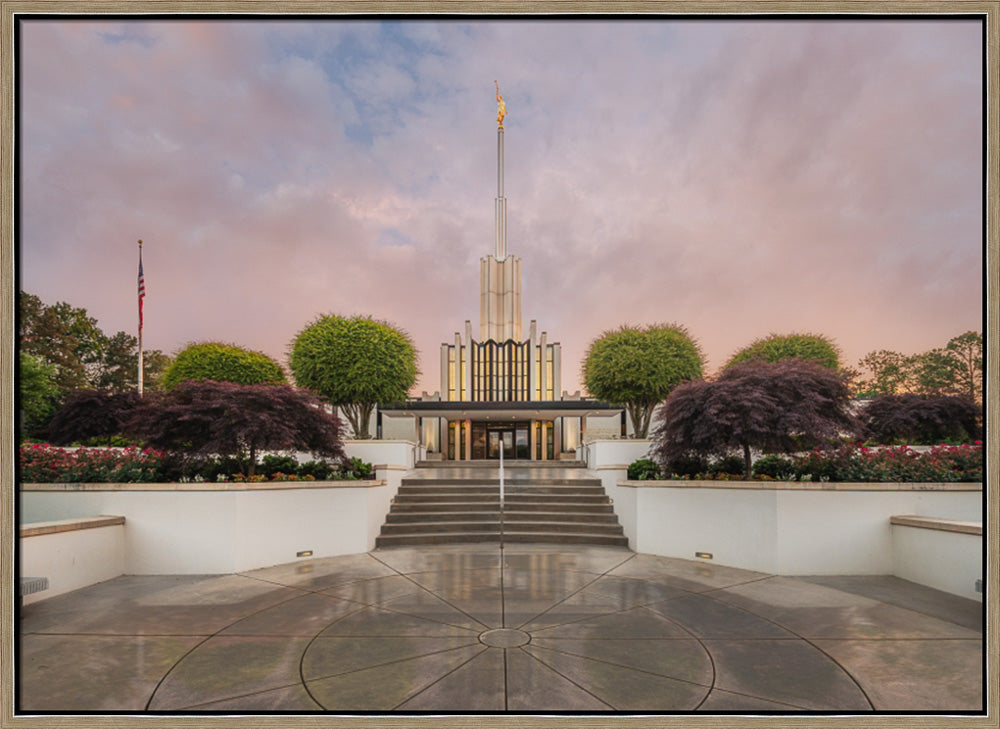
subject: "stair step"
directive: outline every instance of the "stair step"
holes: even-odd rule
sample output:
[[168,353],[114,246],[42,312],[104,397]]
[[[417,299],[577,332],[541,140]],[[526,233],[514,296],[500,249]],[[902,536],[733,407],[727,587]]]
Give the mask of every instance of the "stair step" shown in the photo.
[[505,542],[528,543],[588,544],[628,547],[628,539],[623,535],[597,535],[585,533],[566,533],[548,534],[526,533],[505,533],[504,538]]
[[499,532],[481,531],[483,532],[474,532],[438,533],[410,535],[381,535],[376,537],[375,548],[390,546],[408,546],[434,544],[459,543],[499,542]]
[[498,520],[486,522],[480,521],[429,521],[398,523],[387,523],[382,526],[381,536],[418,534],[438,532],[494,533],[500,535],[500,521]]
[[[499,514],[499,500],[495,500],[492,504],[481,502],[451,502],[447,501],[410,503],[406,502],[397,502],[392,505],[391,513],[418,513],[478,511],[490,510]],[[555,511],[574,514],[614,514],[612,505],[606,501],[602,503],[577,503],[567,504],[548,501],[550,502],[522,503],[518,504],[507,502],[505,512],[551,512]]]
[[617,524],[601,525],[593,524],[583,524],[571,522],[552,522],[548,523],[532,522],[525,522],[516,524],[504,523],[502,531],[505,537],[515,535],[538,535],[583,534],[595,536],[623,536],[624,532],[621,526]]
[[[401,486],[490,486],[499,487],[499,478],[465,477],[441,478],[412,478],[404,477],[401,481]],[[569,478],[547,477],[543,479],[509,477],[505,477],[505,485],[553,485],[572,486],[576,485],[587,486],[601,485],[600,479],[594,478]]]
[[461,471],[457,465],[453,476],[440,472],[429,474],[430,478],[411,476],[403,479],[376,542],[376,547],[478,542],[499,543],[501,539],[512,542],[565,543],[627,546],[628,542],[600,479],[575,472],[582,478],[571,478],[574,473],[553,468],[528,470],[508,467],[505,474],[503,508],[501,513],[499,473],[495,470],[496,478],[482,478],[490,472]]
[[[508,492],[504,494],[505,504],[514,503],[557,503],[572,504],[605,503],[610,501],[605,493],[586,494],[574,493],[514,493]],[[398,492],[394,498],[394,503],[408,503],[412,504],[437,502],[490,503],[500,504],[500,493],[493,493],[467,494],[435,493],[417,494]]]
[[[461,533],[433,533],[413,535],[376,536],[376,548],[458,543],[499,543],[500,539],[498,533],[482,532]],[[569,533],[548,534],[532,533],[504,534],[504,541],[512,543],[577,544],[591,544],[605,546],[615,546],[628,547],[628,540],[624,536]]]
[[544,494],[529,494],[513,493],[505,495],[505,504],[509,506],[515,505],[546,504],[544,503],[567,505],[596,505],[610,503],[606,494],[585,495],[573,494],[562,495]]
[[[537,461],[517,459],[505,459],[505,469],[513,471],[525,468],[530,468],[536,471],[541,469],[558,471],[565,469],[582,469],[587,466],[582,460],[551,460]],[[492,460],[479,459],[475,460],[452,461],[448,460],[423,460],[416,463],[416,468],[449,469],[487,468],[495,469],[499,467],[499,460]]]
[[407,511],[403,512],[392,510],[387,516],[386,524],[396,524],[418,522],[433,520],[453,522],[460,521],[499,521],[499,510],[489,511]]
[[[386,524],[400,524],[435,520],[447,522],[468,521],[499,521],[499,511],[411,511],[403,512],[391,511],[387,516]],[[510,522],[531,521],[557,521],[569,518],[576,523],[587,524],[596,523],[603,524],[608,523],[619,524],[616,516],[610,509],[606,512],[577,512],[553,511],[504,511],[504,519]]]
[[387,523],[382,526],[381,535],[438,532],[501,532],[501,528],[505,533],[561,533],[570,532],[600,534],[623,534],[622,526],[617,523],[583,523],[573,520],[560,519],[545,521],[514,521],[497,519],[496,521],[448,521],[430,520],[417,522]]
[[[403,484],[398,490],[398,494],[415,495],[432,495],[488,494],[499,495],[499,485],[447,485]],[[599,484],[575,484],[571,485],[535,484],[505,484],[505,494],[521,493],[528,494],[556,494],[605,495],[604,488]]]
[[400,491],[394,499],[395,503],[421,503],[441,501],[461,501],[466,503],[499,502],[499,493],[439,494],[435,493],[425,494],[412,494]]

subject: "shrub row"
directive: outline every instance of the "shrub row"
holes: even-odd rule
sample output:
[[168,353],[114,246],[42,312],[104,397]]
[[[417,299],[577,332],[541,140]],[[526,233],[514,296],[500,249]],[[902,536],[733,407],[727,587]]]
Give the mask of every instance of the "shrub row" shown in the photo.
[[[768,455],[760,458],[752,465],[755,479],[764,481],[863,482],[981,482],[983,478],[983,446],[979,441],[970,445],[939,445],[924,453],[911,450],[906,446],[875,448],[852,444],[833,449],[817,449],[790,457]],[[650,459],[639,459],[628,467],[628,478],[632,480],[673,479],[729,480],[742,477],[742,459],[732,457],[712,462],[698,456],[690,456],[662,465]]]
[[[191,458],[147,448],[118,448],[84,447],[73,449],[58,448],[45,443],[25,443],[19,449],[19,480],[24,483],[65,483],[69,482],[120,483],[195,481],[243,481],[240,462],[233,457],[211,458]],[[364,480],[374,478],[373,465],[352,457],[341,462],[311,461],[300,464],[293,457],[265,455],[258,469],[259,473],[251,481],[336,480]]]
[[678,478],[689,479],[693,478],[708,480],[729,480],[743,476],[743,459],[737,456],[733,456],[712,460],[699,456],[692,455],[674,458],[664,465],[650,459],[639,459],[628,466],[628,479],[633,480],[649,480]]

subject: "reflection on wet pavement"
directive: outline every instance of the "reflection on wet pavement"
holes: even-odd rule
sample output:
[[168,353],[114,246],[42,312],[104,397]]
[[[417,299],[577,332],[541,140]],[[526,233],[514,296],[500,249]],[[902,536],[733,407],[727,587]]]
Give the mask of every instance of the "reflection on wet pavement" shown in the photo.
[[524,545],[458,545],[415,549],[382,549],[368,554],[311,560],[233,575],[124,577],[26,606],[22,618],[17,692],[21,712],[69,711],[416,712],[762,712],[979,711],[982,707],[982,629],[973,623],[971,607],[950,596],[892,578],[863,580],[791,578],[635,553],[619,548]]

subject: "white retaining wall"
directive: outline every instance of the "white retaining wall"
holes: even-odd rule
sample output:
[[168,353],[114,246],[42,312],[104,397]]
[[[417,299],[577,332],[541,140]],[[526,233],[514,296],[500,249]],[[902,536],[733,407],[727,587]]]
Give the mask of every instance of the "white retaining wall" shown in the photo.
[[628,465],[637,460],[647,457],[653,442],[648,439],[608,439],[591,441],[583,445],[581,457],[588,469],[599,477],[606,492],[611,499],[616,513],[632,548],[635,549],[635,538],[637,527],[634,490],[619,488],[619,482],[626,479]]
[[402,477],[407,471],[412,470],[417,462],[426,456],[425,449],[414,441],[404,440],[346,440],[343,446],[348,457],[358,458],[373,465],[378,479],[386,481],[389,486],[393,488],[393,494],[398,490]]
[[28,604],[123,575],[125,571],[125,528],[122,520],[111,517],[95,517],[91,519],[51,521],[21,528],[20,549],[21,577],[47,577],[49,585],[47,590],[23,596],[23,603]]
[[899,577],[971,599],[982,601],[982,592],[975,587],[976,581],[984,579],[982,556],[982,532],[981,523],[971,522],[958,522],[962,528],[956,529],[949,528],[953,523],[943,522],[936,526],[931,523],[923,526],[893,523],[891,528],[894,559],[893,574]]
[[[405,472],[413,468],[422,453],[413,441],[345,441],[345,453],[375,465],[376,481],[146,484],[25,484],[20,487],[20,525],[105,514],[124,515],[122,574],[168,574],[229,573],[295,561],[299,552],[312,551],[313,558],[371,551]],[[22,575],[32,576],[22,562]]]
[[[621,522],[635,524],[631,532],[626,528],[631,548],[638,552],[697,560],[696,553],[709,553],[713,563],[781,575],[864,574],[893,574],[936,587],[907,567],[914,559],[896,552],[904,538],[894,538],[893,515],[912,515],[982,522],[982,484],[858,484],[698,481],[619,481],[616,508],[626,513]],[[956,552],[947,557],[967,566],[977,565],[977,577],[981,577],[981,558],[974,540],[965,540],[960,558]],[[964,586],[958,594],[974,598],[974,582],[962,577]]]
[[33,484],[23,486],[20,494],[21,524],[104,514],[124,515],[125,574],[210,574],[229,573],[295,561],[297,552],[312,550],[314,557],[361,553],[372,549],[395,492],[383,481],[353,481],[345,482],[300,482],[249,484]]

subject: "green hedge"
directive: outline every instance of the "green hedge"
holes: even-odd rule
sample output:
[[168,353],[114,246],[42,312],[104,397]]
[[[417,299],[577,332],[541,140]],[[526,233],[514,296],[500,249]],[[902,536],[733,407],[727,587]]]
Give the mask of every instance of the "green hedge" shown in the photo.
[[[983,482],[983,449],[980,441],[971,444],[959,445],[940,444],[927,452],[913,451],[906,446],[884,447],[868,447],[858,444],[844,445],[835,449],[815,449],[807,453],[789,457],[769,455],[758,458],[753,467],[755,480],[770,481],[855,482],[896,482],[919,483],[954,482]],[[711,463],[702,458],[693,456],[663,465],[646,458],[635,461],[628,467],[628,479],[633,480],[668,479],[731,480],[743,478],[725,459]]]

